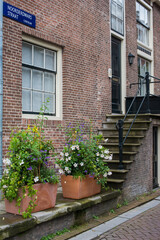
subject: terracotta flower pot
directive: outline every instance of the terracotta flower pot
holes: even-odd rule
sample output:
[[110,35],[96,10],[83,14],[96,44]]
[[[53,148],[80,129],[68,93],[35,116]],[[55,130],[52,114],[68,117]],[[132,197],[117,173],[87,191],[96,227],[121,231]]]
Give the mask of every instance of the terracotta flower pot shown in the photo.
[[[37,199],[35,203],[36,205],[32,212],[36,212],[44,210],[49,208],[53,208],[55,206],[57,193],[57,184],[45,183],[39,183],[32,186],[37,190],[37,194],[33,196],[33,200],[36,195],[37,197]],[[20,207],[16,206],[16,200],[14,200],[11,202],[9,202],[6,198],[5,200],[5,204],[6,212],[12,213],[15,214],[22,215],[22,212],[26,211],[27,208],[30,200],[30,197],[27,196],[23,199],[22,200],[20,208],[20,214],[19,212],[19,208]],[[22,196],[22,189],[19,190],[19,195]]]
[[79,199],[80,199],[92,196],[96,194],[100,193],[101,189],[101,185],[99,184],[97,184],[97,182],[94,178],[87,176],[86,177],[86,178],[81,180],[79,176],[78,179],[73,178],[73,176],[69,175],[68,176],[64,175],[62,175],[61,178],[61,183],[62,187],[63,195],[64,198]]

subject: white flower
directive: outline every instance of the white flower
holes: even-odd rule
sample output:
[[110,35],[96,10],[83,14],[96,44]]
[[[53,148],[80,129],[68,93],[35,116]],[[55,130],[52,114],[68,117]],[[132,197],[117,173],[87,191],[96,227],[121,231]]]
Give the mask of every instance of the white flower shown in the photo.
[[9,172],[8,168],[7,170],[6,168],[4,171],[4,174],[8,174]]
[[62,153],[61,151],[60,156],[62,156],[63,158],[64,155],[63,151]]
[[102,146],[101,145],[97,146],[100,148],[98,149],[102,149]]
[[20,167],[23,163],[24,165],[24,163],[23,159],[20,163]]
[[111,174],[112,176],[112,172],[108,172],[109,177]]
[[70,174],[71,172],[72,171],[68,170],[67,173]]
[[65,171],[68,171],[70,169],[67,167],[65,167]]
[[62,174],[64,174],[64,171],[61,169],[59,169],[59,173]]
[[75,146],[78,151],[79,149],[79,145],[77,145]]
[[71,157],[68,157],[68,160],[71,160]]
[[96,156],[99,156],[99,152],[98,153],[97,151]]
[[105,154],[109,154],[109,150],[107,149],[105,150],[104,151]]
[[107,177],[107,173],[105,173],[104,172],[103,177]]
[[104,155],[102,154],[99,156],[102,158],[104,158]]
[[7,158],[5,159],[3,159],[4,166],[5,165],[10,165],[11,163],[11,161]]
[[112,160],[113,155],[110,155],[108,159],[108,160]]
[[60,167],[59,166],[58,164],[55,164],[55,167],[56,169]]
[[65,153],[66,158],[69,154],[70,153]]
[[76,167],[79,165],[76,163],[74,163],[73,166]]
[[39,181],[39,177],[37,175],[34,179],[34,181],[35,183]]
[[108,142],[108,138],[107,138],[103,141]]
[[84,164],[85,163],[81,162],[80,165],[83,166]]
[[97,157],[96,159],[97,163],[99,160]]
[[3,185],[3,188],[7,188],[7,186],[5,185]]
[[71,149],[74,150],[75,150],[75,145],[71,146]]
[[66,162],[68,162],[68,158],[66,158]]

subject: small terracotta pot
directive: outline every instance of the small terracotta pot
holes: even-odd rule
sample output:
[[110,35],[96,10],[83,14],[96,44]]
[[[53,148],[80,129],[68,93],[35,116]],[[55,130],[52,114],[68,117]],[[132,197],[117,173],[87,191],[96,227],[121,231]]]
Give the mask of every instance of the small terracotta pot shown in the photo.
[[101,192],[101,185],[99,184],[97,184],[97,180],[94,180],[96,179],[89,177],[87,174],[86,178],[81,180],[79,176],[78,179],[73,178],[73,176],[69,175],[68,176],[64,175],[62,175],[61,178],[61,183],[62,187],[63,195],[64,198],[79,199],[80,199],[92,196]]
[[[45,183],[37,183],[39,184],[34,184],[33,188],[37,190],[37,194],[33,196],[33,200],[37,195],[37,199],[35,203],[36,205],[34,209],[32,211],[33,213],[36,212],[44,210],[49,208],[53,208],[55,206],[57,193],[57,184]],[[6,198],[5,200],[5,204],[6,212],[12,213],[15,214],[22,215],[22,212],[26,211],[27,208],[30,200],[30,197],[26,196],[23,200],[22,198],[20,209],[20,214],[19,212],[19,208],[20,207],[16,206],[16,200],[14,200],[11,202],[9,202]],[[22,196],[22,189],[20,189],[19,192],[19,196]]]

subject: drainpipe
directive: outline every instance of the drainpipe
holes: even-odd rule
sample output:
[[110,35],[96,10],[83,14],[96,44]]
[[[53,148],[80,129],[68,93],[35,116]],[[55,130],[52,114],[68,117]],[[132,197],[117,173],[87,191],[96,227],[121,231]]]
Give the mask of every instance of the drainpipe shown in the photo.
[[[3,118],[3,0],[0,0],[0,180],[2,177],[2,155],[3,157],[2,152],[3,148],[2,147],[2,134]],[[1,199],[1,195],[0,193],[0,197]]]

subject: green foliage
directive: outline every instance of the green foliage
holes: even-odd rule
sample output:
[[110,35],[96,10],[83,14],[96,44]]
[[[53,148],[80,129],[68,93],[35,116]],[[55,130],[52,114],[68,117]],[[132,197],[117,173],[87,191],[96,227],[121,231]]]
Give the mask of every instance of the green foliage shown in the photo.
[[[27,210],[23,214],[24,218],[32,216],[30,215],[35,206],[36,196],[36,190],[32,187],[36,183],[43,183],[47,182],[52,183],[58,183],[58,177],[56,176],[53,168],[49,167],[49,162],[50,157],[54,156],[54,148],[51,140],[46,140],[42,135],[41,130],[43,130],[34,125],[31,129],[29,125],[27,129],[17,130],[12,131],[8,154],[8,158],[3,160],[5,167],[4,173],[0,183],[0,189],[2,189],[5,198],[12,202],[15,198],[19,207],[20,207],[22,199],[27,195],[31,198]],[[19,196],[19,190],[21,187],[23,190],[23,197]]]
[[124,206],[127,206],[128,205],[128,201],[125,199],[123,203]]
[[94,215],[93,214],[93,219],[98,220],[100,218],[98,216]]
[[118,203],[116,207],[117,209],[122,207],[122,205]]
[[69,232],[71,231],[65,228],[63,230],[59,231],[55,232],[57,233],[50,234],[41,238],[41,240],[52,240],[54,237],[62,235],[67,232]]
[[60,153],[61,157],[56,159],[56,163],[60,166],[60,174],[71,175],[75,177],[79,177],[83,178],[87,175],[96,179],[98,183],[105,187],[107,180],[107,176],[112,174],[110,171],[108,166],[104,163],[103,159],[112,159],[112,155],[110,154],[108,149],[106,149],[101,145],[99,143],[104,140],[102,135],[97,135],[93,134],[92,128],[93,127],[89,126],[88,135],[85,131],[84,125],[80,125],[73,127],[70,123],[65,130],[66,136],[66,143],[62,152]]
[[111,208],[110,213],[115,213],[115,211],[116,210],[112,209]]

